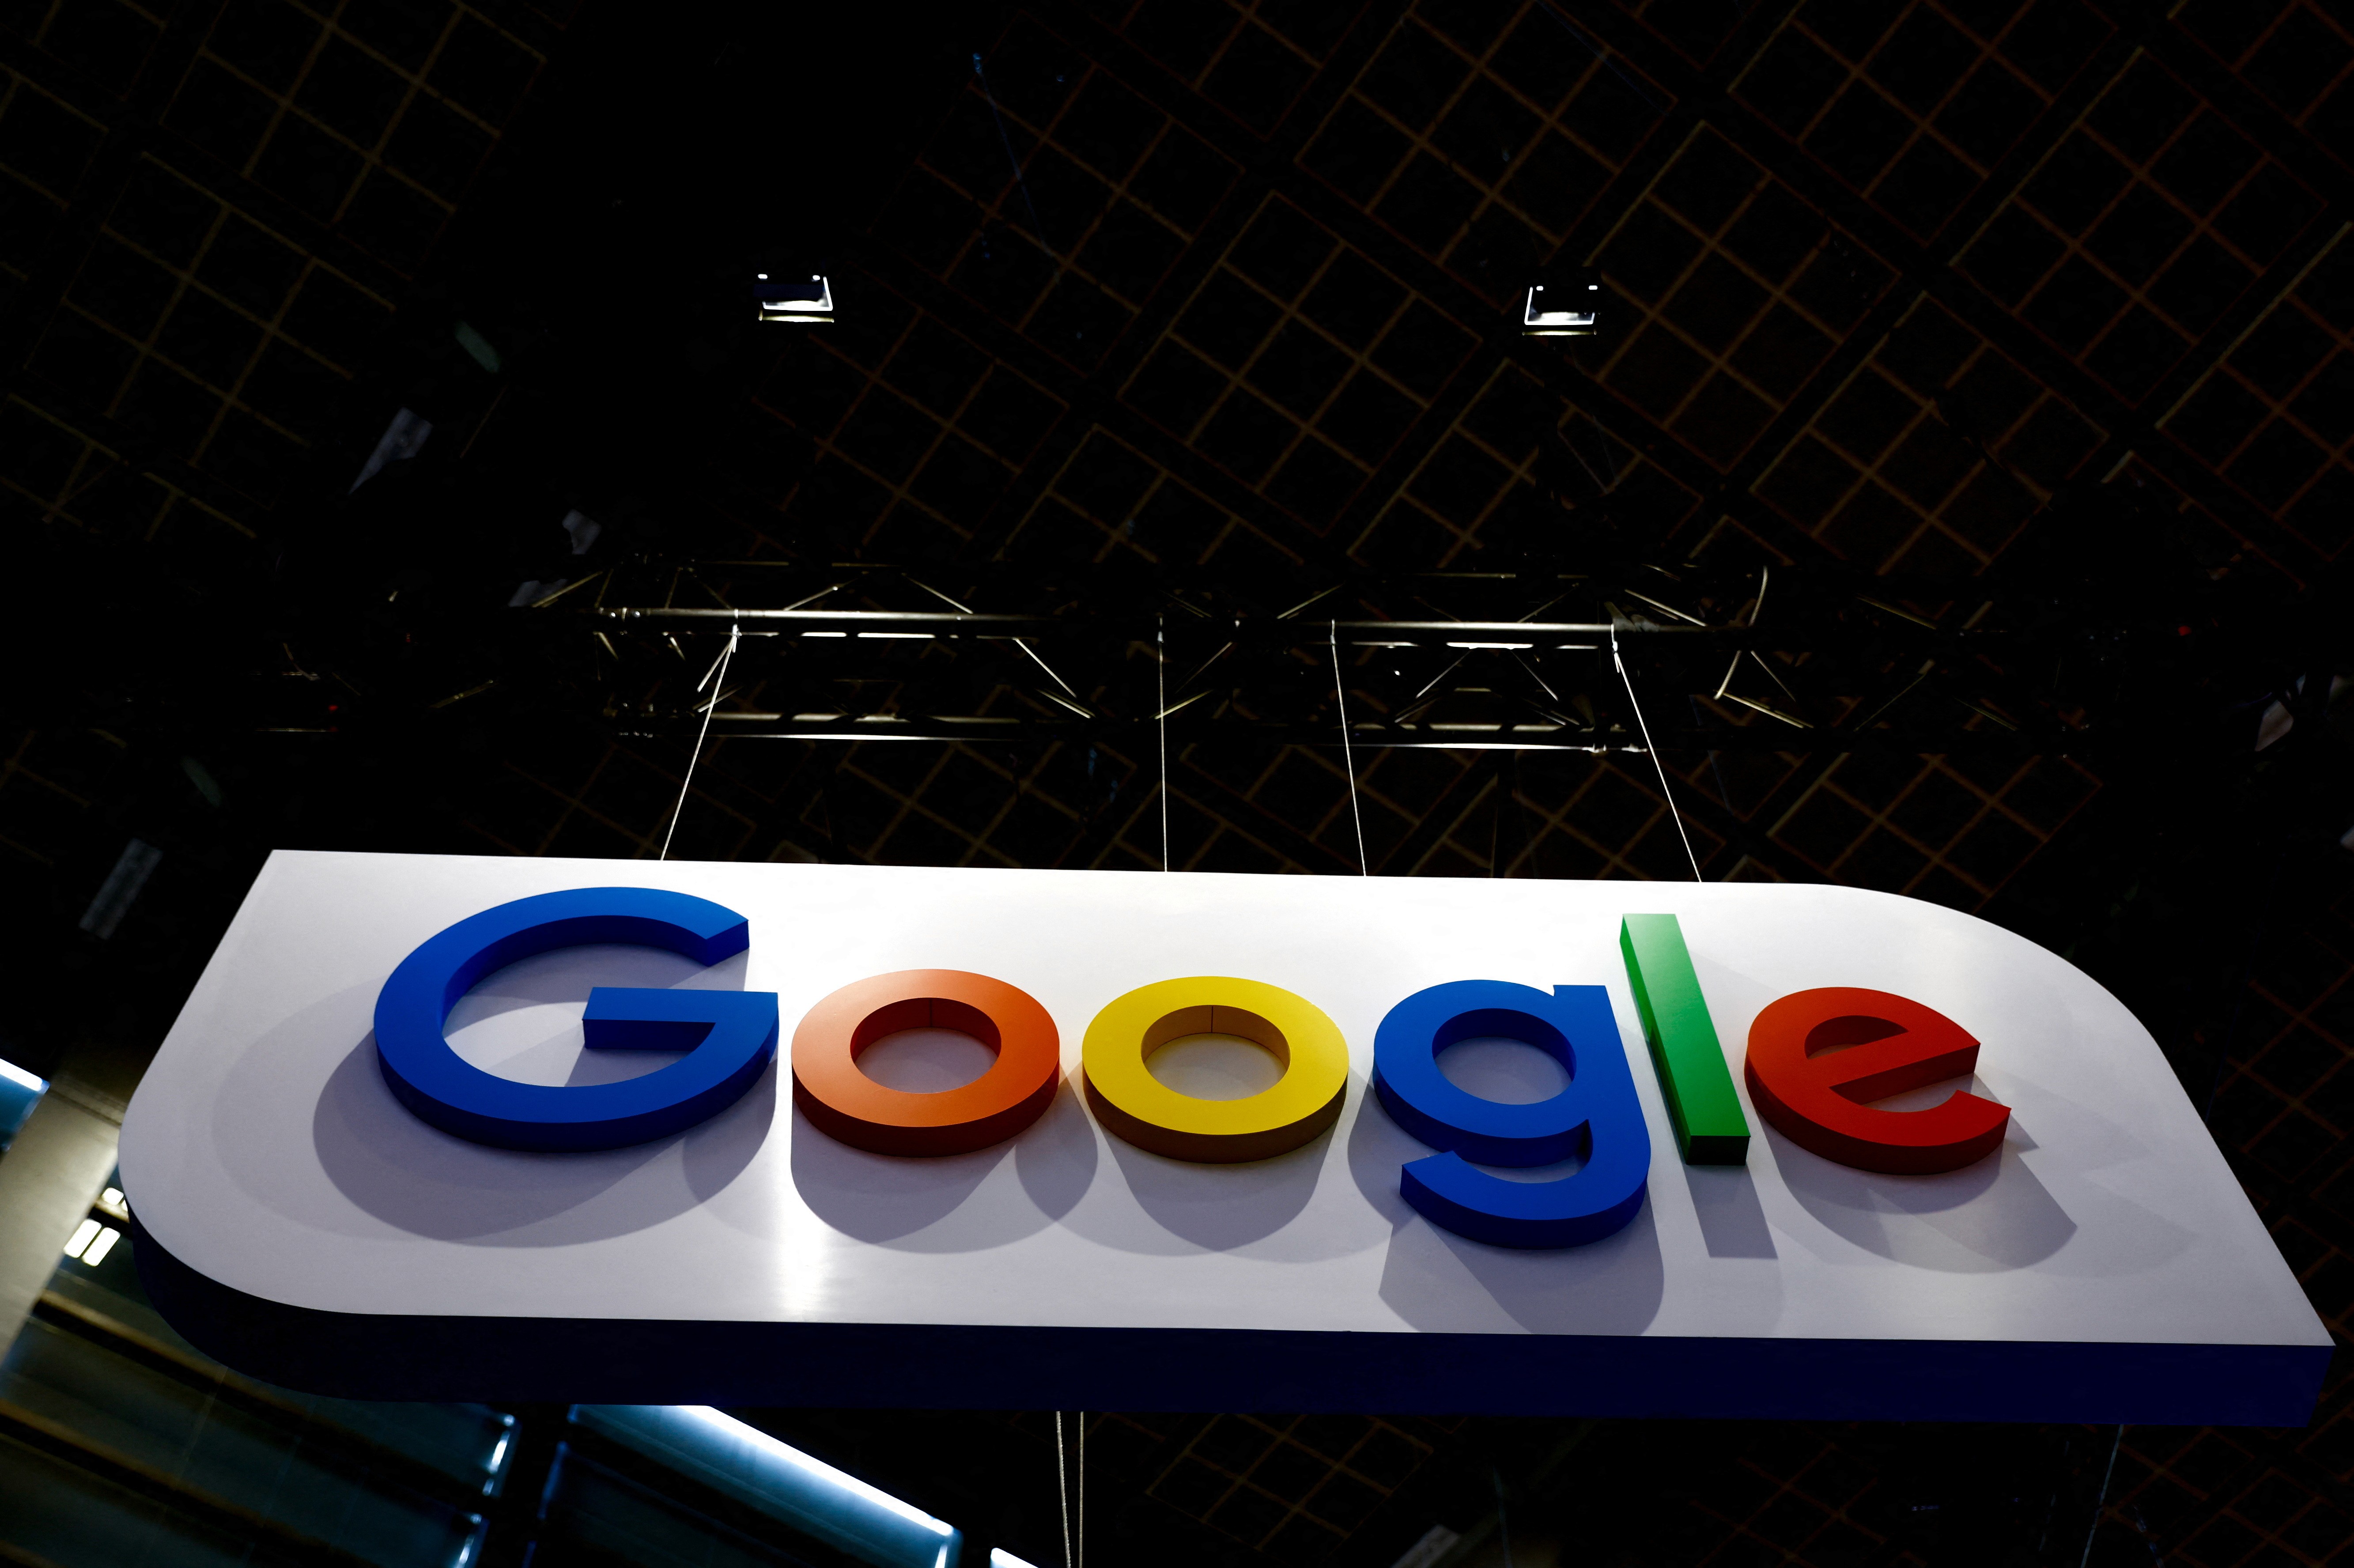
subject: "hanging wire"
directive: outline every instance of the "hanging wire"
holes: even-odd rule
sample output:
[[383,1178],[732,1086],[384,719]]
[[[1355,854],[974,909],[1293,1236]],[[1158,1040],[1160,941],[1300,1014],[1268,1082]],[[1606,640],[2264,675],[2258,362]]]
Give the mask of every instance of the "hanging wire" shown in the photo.
[[1614,664],[1621,677],[1638,720],[1645,748],[1651,755],[1671,817],[1675,821],[1696,882],[1704,880],[1672,793],[1662,761],[1649,735],[1648,726],[1618,647],[1614,625],[1610,632],[1610,643]]
[[981,87],[990,107],[1016,182],[1041,247],[1051,257],[1059,259],[1046,238],[1043,225],[1027,186],[1023,170],[1010,138],[1010,134],[985,74],[981,53],[974,52],[971,58],[976,79]]
[[1076,1548],[1076,1568],[1085,1568],[1085,1494],[1087,1416],[1085,1411],[1076,1413],[1076,1496],[1075,1537]]
[[1503,1568],[1515,1568],[1510,1531],[1505,1488],[1499,1470],[1491,1467],[1491,1476],[1495,1490],[1499,1535],[1500,1540]]
[[1060,1500],[1065,1568],[1077,1568],[1074,1553],[1070,1500],[1069,1470],[1067,1460],[1064,1414],[1058,1410],[1055,1414],[1058,1491]]
[[658,860],[665,861],[692,784],[692,780],[709,726],[713,711],[726,691],[726,669],[737,644],[739,630],[731,624],[729,640],[717,662],[695,689],[700,693],[706,684],[713,686],[711,698],[704,706],[704,717],[697,737]]
[[1165,617],[1156,617],[1156,645],[1157,705],[1161,779],[1160,800],[1162,860],[1164,873],[1172,870],[1168,801],[1169,779],[1166,722],[1168,712],[1166,694]]
[[1337,620],[1327,623],[1336,686],[1336,703],[1343,742],[1344,764],[1348,778],[1351,802],[1362,876],[1370,874],[1363,837],[1362,814],[1353,767],[1352,741],[1345,707],[1345,694],[1337,648]]
[[2124,1426],[2122,1423],[2117,1427],[2107,1466],[2096,1501],[2083,1552],[2080,1558],[2080,1568],[2087,1565],[2106,1503],[2106,1495],[2114,1478],[2114,1473],[2121,1444]]
[[[1585,48],[1633,91],[1662,114],[1669,109],[1638,81],[1622,71],[1611,58],[1581,30],[1556,6],[1548,0],[1540,0],[1541,8],[1548,14]],[[1736,9],[1745,13],[1748,5],[1741,0],[1735,0]]]

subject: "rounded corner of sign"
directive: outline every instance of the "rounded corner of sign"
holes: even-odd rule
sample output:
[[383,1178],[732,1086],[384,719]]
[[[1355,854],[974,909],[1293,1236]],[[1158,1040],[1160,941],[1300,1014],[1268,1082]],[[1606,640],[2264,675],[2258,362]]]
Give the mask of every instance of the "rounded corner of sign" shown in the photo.
[[284,1299],[260,1282],[240,1279],[236,1269],[210,1260],[200,1262],[186,1247],[177,1250],[155,1231],[150,1215],[133,1209],[131,1239],[141,1286],[164,1320],[193,1343],[243,1371],[250,1370],[212,1346],[212,1342],[239,1338],[239,1325],[264,1319],[297,1321],[307,1316],[333,1316],[327,1310]]
[[1926,912],[1933,917],[1949,923],[1956,923],[1989,929],[2021,941],[2029,940],[1980,915],[1914,895],[1853,885],[1823,884],[1814,885],[1821,893],[1855,901],[1882,905],[1894,904]]

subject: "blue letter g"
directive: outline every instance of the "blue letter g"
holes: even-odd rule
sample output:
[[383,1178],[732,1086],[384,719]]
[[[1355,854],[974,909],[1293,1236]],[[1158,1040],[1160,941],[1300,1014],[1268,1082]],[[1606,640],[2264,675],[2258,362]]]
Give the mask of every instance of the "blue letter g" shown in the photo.
[[[1551,993],[1511,982],[1469,980],[1430,987],[1397,1003],[1377,1028],[1373,1086],[1388,1114],[1416,1138],[1446,1152],[1410,1162],[1402,1171],[1401,1190],[1408,1203],[1434,1224],[1476,1241],[1522,1248],[1562,1247],[1600,1240],[1627,1225],[1643,1203],[1650,1159],[1650,1142],[1606,992],[1599,986],[1558,987]],[[1447,1080],[1437,1067],[1437,1054],[1461,1040],[1494,1036],[1511,1038],[1543,1050],[1562,1063],[1573,1080],[1560,1095],[1534,1104],[1504,1104],[1476,1097]],[[1508,1168],[1549,1165],[1574,1158],[1583,1150],[1586,1162],[1575,1175],[1547,1182],[1517,1182],[1481,1171],[1467,1161]]]
[[451,1010],[482,977],[505,965],[552,949],[591,944],[634,944],[667,948],[708,966],[748,946],[748,920],[716,903],[673,892],[613,886],[554,893],[513,901],[461,921],[424,942],[398,966],[379,993],[374,1024],[380,1069],[392,1092],[417,1116],[439,1128],[472,1141],[528,1150],[588,1150],[620,1147],[668,1136],[705,1120],[737,1099],[774,1058],[779,1034],[778,998],[771,992],[595,987],[584,1014],[584,1043],[590,1047],[686,1050],[683,1059],[634,1079],[600,1085],[535,1086],[499,1077],[466,1062],[449,1046],[442,1032]]

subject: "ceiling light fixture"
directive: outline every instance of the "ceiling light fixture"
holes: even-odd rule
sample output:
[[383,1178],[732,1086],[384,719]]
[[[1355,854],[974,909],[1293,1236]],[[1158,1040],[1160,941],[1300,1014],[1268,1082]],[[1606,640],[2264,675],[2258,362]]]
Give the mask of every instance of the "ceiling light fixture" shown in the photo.
[[1527,292],[1522,326],[1523,335],[1537,337],[1594,335],[1599,332],[1599,284],[1588,282],[1583,285],[1562,285],[1532,284]]
[[757,272],[754,291],[758,307],[757,320],[761,323],[831,323],[834,319],[834,306],[828,277],[812,272],[806,275],[781,270],[776,272]]

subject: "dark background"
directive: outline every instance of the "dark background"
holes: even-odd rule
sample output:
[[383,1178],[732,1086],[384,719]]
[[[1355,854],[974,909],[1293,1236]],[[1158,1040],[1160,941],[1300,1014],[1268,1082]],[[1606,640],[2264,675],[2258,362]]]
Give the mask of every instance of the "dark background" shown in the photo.
[[[578,601],[778,604],[854,578],[841,605],[925,609],[911,575],[983,609],[1275,611],[1337,585],[1344,616],[1472,613],[1414,573],[1514,573],[1483,614],[1597,614],[1605,585],[1666,571],[1715,625],[1744,614],[1762,567],[1838,656],[1777,662],[1812,730],[1781,729],[1707,671],[1638,654],[1655,722],[1723,740],[1665,752],[1704,876],[1856,884],[1967,908],[2070,955],[2149,1025],[2332,1329],[2354,1303],[2350,779],[2332,677],[2349,670],[2343,550],[2354,528],[2354,18],[2326,3],[1153,0],[922,7],[6,0],[0,4],[0,518],[7,582],[0,803],[9,1060],[126,1095],[267,851],[294,846],[640,858],[660,851],[694,745],[689,684],[717,652],[598,648]],[[2321,1563],[2349,1543],[2347,1403],[2335,1383],[2308,1430],[2275,1432],[1096,1416],[1094,1540],[1120,1560],[1388,1563],[1436,1520],[1471,1531],[1508,1495],[1520,1551],[1572,1531],[1561,1562],[2079,1563]],[[722,739],[703,749],[672,853],[693,857],[1158,868],[1163,862],[1143,644],[1081,634],[1054,656],[1101,722],[1000,745]],[[1392,874],[1648,877],[1688,874],[1648,757],[1374,748],[1353,758],[1371,869]],[[1181,869],[1354,873],[1350,785],[1336,751],[1280,729],[1330,714],[1312,659],[1281,653],[1232,665],[1219,698],[1172,727],[1170,863]],[[1054,1561],[1048,1418],[769,1412],[759,1418],[912,1497],[1015,1490],[1008,1545]],[[749,655],[730,707],[890,713],[897,703],[1053,716],[1001,667],[808,649]],[[1591,267],[1607,302],[1599,337],[1528,341],[1514,330],[1522,289],[1543,266]],[[1946,660],[1923,685],[1861,603],[1874,595],[1946,636],[1990,613],[2025,652]],[[775,264],[828,270],[843,319],[827,328],[754,327],[746,275]],[[130,839],[163,856],[111,937],[80,924]],[[422,449],[350,488],[398,408],[432,422]],[[1390,720],[1419,674],[1358,663],[1351,700]]]

